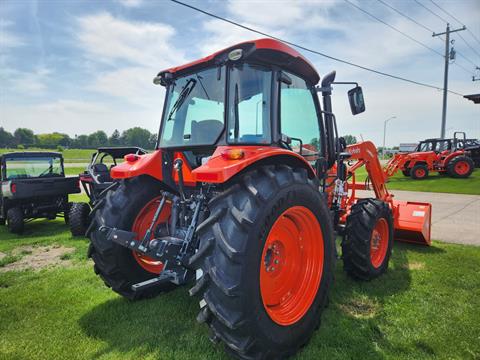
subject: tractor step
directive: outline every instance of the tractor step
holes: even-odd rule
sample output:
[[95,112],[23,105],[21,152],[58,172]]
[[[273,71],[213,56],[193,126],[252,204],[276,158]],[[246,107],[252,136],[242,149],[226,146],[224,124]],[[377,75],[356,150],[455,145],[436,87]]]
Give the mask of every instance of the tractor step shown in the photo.
[[177,285],[181,285],[186,283],[186,272],[180,274],[176,272],[168,270],[164,270],[159,276],[139,283],[132,285],[131,288],[133,291],[138,292],[142,291],[146,289],[165,284],[170,282]]

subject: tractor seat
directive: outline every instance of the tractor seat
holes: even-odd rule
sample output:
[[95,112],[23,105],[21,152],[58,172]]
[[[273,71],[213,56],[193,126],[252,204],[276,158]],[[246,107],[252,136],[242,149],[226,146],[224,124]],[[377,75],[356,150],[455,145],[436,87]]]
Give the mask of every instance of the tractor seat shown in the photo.
[[207,120],[197,121],[193,120],[191,126],[191,139],[190,144],[213,144],[217,139],[220,135],[224,126],[222,121],[211,119]]
[[93,174],[97,180],[98,182],[102,183],[111,182],[113,181],[110,175],[107,165],[106,165],[102,163],[98,163],[93,166]]

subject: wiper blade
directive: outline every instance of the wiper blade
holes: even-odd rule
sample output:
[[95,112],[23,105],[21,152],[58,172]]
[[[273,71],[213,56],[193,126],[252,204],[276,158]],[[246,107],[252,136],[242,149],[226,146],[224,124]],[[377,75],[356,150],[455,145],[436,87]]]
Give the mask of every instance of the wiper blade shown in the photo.
[[181,91],[177,100],[172,107],[172,108],[168,116],[167,121],[170,121],[175,113],[182,105],[195,86],[197,82],[195,79],[189,79]]

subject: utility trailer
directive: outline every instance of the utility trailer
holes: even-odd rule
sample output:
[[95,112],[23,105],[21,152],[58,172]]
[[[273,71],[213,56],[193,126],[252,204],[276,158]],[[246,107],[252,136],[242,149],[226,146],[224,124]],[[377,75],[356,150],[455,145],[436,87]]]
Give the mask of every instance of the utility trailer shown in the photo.
[[38,218],[54,219],[58,216],[64,217],[67,224],[68,222],[69,207],[73,204],[68,201],[68,194],[80,193],[79,177],[65,177],[63,159],[61,153],[51,152],[14,152],[0,155],[1,176],[0,209],[0,223],[7,225],[9,230],[14,233],[23,233],[25,223]]
[[114,180],[110,175],[111,168],[117,165],[127,156],[131,156],[142,155],[147,153],[144,149],[132,146],[127,146],[123,147],[99,147],[96,152],[92,154],[90,162],[84,171],[79,176],[81,185],[85,193],[89,198],[89,203],[76,203],[71,206],[69,214],[69,223],[71,232],[73,236],[84,236],[90,224],[90,215],[91,209],[102,197],[110,187],[114,186]]
[[[371,281],[387,270],[394,239],[430,245],[431,204],[395,201],[387,189],[375,146],[370,141],[348,146],[339,138],[331,101],[332,86],[347,84],[335,81],[335,72],[326,75],[318,86],[320,77],[310,62],[294,49],[276,40],[262,39],[238,44],[191,63],[161,71],[153,82],[167,88],[157,147],[153,153],[133,156],[111,169],[111,176],[119,181],[92,212],[93,221],[87,232],[91,242],[88,254],[93,260],[95,273],[114,291],[129,299],[150,297],[191,282],[190,294],[199,298],[200,311],[197,320],[210,326],[212,340],[223,343],[228,353],[243,359],[280,359],[295,354],[309,339],[318,326],[331,288],[336,257],[335,237],[340,234],[344,269],[352,278]],[[366,186],[355,182],[355,171],[361,166],[366,166],[374,193],[371,198],[359,198],[356,191]],[[352,113],[359,114],[365,110],[362,88],[355,83],[347,83],[355,86],[347,92]]]

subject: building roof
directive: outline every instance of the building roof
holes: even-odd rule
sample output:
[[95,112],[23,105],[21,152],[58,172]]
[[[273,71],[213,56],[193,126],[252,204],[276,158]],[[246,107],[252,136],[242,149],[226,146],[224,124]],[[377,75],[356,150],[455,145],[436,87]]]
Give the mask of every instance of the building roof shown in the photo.
[[479,104],[480,102],[480,94],[472,94],[470,95],[464,95],[464,99],[465,98],[472,101],[476,104]]

